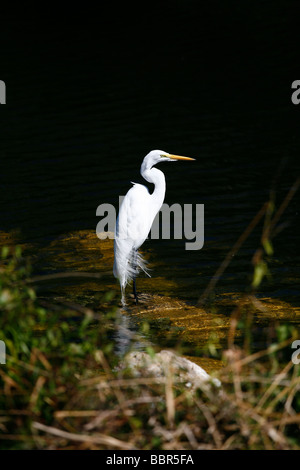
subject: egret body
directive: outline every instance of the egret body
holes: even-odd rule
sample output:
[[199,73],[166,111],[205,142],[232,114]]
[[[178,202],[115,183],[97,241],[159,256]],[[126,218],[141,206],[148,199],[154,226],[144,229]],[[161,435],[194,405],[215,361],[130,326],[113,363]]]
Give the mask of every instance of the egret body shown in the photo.
[[184,157],[170,154],[160,150],[152,150],[144,159],[142,163],[140,173],[147,182],[154,184],[154,190],[151,194],[146,186],[140,184],[134,183],[132,188],[128,191],[122,202],[116,224],[115,232],[114,251],[114,276],[119,279],[121,288],[123,306],[125,306],[125,289],[128,282],[133,281],[133,290],[136,302],[138,302],[135,279],[141,269],[148,274],[144,260],[138,250],[146,239],[151,229],[152,224],[163,203],[166,189],[166,185],[164,173],[156,168],[152,168],[157,164],[163,162],[173,162],[177,160],[195,160],[192,158]]

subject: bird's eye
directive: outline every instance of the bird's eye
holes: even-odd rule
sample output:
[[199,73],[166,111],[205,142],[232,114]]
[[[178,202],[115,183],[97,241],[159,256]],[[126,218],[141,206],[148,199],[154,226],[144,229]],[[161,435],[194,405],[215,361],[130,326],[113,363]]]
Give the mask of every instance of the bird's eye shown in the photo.
[[164,154],[160,154],[160,157],[165,158],[169,157],[168,156]]

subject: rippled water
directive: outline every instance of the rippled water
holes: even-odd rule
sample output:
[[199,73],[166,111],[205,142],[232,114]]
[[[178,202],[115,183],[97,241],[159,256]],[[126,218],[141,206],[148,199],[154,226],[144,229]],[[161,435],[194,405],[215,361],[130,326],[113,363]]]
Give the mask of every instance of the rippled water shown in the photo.
[[[14,64],[6,56],[8,97],[2,126],[0,187],[1,191],[1,230],[6,233],[15,232],[20,243],[28,243],[35,258],[35,273],[39,274],[67,269],[81,270],[87,255],[86,270],[95,271],[102,268],[96,249],[90,257],[80,250],[80,244],[72,243],[69,251],[76,250],[72,265],[62,262],[60,239],[62,235],[82,231],[94,233],[97,224],[96,209],[102,203],[118,204],[118,196],[126,193],[132,181],[141,182],[139,168],[144,155],[152,149],[159,148],[172,153],[194,157],[197,162],[160,165],[167,179],[166,203],[203,203],[205,207],[205,244],[201,251],[186,251],[182,240],[152,240],[145,243],[144,248],[152,267],[152,281],[142,278],[137,284],[145,293],[154,293],[194,305],[231,247],[269,196],[270,188],[275,189],[277,208],[299,174],[299,110],[290,104],[289,83],[298,77],[287,77],[285,68],[278,74],[278,60],[284,56],[286,60],[292,52],[286,47],[286,55],[263,40],[262,29],[252,38],[259,46],[254,67],[239,47],[234,35],[225,26],[220,30],[226,45],[214,44],[212,34],[203,26],[199,38],[192,27],[188,36],[185,25],[160,48],[161,40],[140,36],[141,54],[132,33],[127,46],[122,45],[122,34],[117,27],[110,47],[105,46],[106,33],[94,25],[89,35],[86,28],[68,29],[64,37],[61,28],[43,36],[42,41],[36,46],[34,33],[30,31],[19,46]],[[287,302],[289,312],[299,306],[299,194],[290,203],[281,220],[286,225],[274,240],[274,255],[270,263],[272,278],[261,284],[258,297]],[[217,295],[228,295],[231,300],[248,286],[252,275],[251,258],[259,243],[262,225],[260,224],[233,259],[217,286]],[[287,30],[283,33],[279,16],[274,13],[269,22],[278,32],[280,38],[289,38]],[[103,291],[117,286],[111,278],[100,286]],[[192,20],[192,12],[182,7],[183,18]],[[242,12],[236,11],[232,18],[235,25]],[[178,12],[171,15],[171,21],[178,24]],[[216,13],[219,23],[223,24],[221,10]],[[201,46],[201,39],[211,47]],[[107,257],[106,270],[112,258]],[[22,69],[22,78],[15,73]],[[89,296],[94,286],[89,286]]]

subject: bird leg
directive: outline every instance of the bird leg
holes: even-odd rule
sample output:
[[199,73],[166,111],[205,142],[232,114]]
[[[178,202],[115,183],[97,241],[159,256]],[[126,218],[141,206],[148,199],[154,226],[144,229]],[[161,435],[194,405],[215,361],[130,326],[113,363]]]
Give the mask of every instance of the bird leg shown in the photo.
[[136,278],[134,278],[133,281],[133,293],[135,300],[136,306],[138,303],[138,298],[136,288]]
[[[133,282],[133,293],[136,305],[138,305],[138,297],[136,289],[136,277],[134,277]],[[136,250],[134,254],[134,258],[133,267],[135,272],[137,272],[137,264],[136,257],[137,259],[137,254]]]

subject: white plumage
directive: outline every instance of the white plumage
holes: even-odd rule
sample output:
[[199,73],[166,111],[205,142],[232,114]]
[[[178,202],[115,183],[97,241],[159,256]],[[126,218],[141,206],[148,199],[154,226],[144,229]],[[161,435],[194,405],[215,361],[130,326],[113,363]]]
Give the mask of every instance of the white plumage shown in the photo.
[[149,275],[146,268],[146,263],[138,251],[139,248],[146,239],[150,231],[153,222],[164,201],[166,186],[164,173],[153,166],[160,162],[182,160],[193,160],[192,158],[176,156],[160,150],[153,150],[144,159],[140,169],[141,174],[145,180],[155,185],[152,195],[146,186],[139,184],[133,183],[133,187],[129,190],[123,200],[116,223],[114,247],[114,276],[119,279],[122,293],[122,303],[125,307],[125,289],[127,284],[132,280],[134,281],[134,292],[137,303],[137,297],[135,289],[135,279],[140,270],[142,270]]

